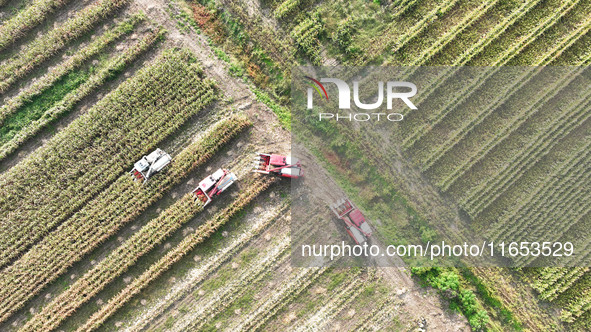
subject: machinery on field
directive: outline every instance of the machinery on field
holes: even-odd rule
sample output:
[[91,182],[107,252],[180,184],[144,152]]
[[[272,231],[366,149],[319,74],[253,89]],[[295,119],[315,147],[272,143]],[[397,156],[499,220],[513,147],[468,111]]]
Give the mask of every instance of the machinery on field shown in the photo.
[[160,171],[170,163],[172,159],[170,155],[164,151],[158,148],[152,152],[148,155],[143,157],[138,161],[134,165],[134,167],[129,173],[132,177],[134,181],[145,183],[152,176]]
[[200,182],[197,188],[192,191],[195,197],[195,202],[202,202],[204,207],[210,203],[214,197],[218,196],[234,183],[237,179],[236,175],[228,170],[220,168],[215,172],[204,179]]
[[343,198],[330,206],[331,210],[335,213],[335,215],[345,223],[346,230],[356,243],[361,245],[365,243],[372,233],[372,231],[363,214],[349,199]]
[[298,178],[303,176],[303,171],[299,160],[290,156],[286,156],[275,154],[257,153],[255,158],[253,172],[265,174],[273,174],[281,177],[292,178]]

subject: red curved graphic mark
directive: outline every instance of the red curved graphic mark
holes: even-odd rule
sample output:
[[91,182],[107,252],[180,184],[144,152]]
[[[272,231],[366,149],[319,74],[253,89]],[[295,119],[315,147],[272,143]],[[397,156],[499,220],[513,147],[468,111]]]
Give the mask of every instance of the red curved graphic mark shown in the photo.
[[313,78],[307,76],[303,76],[306,78],[316,83],[322,90],[323,91],[326,98],[326,100],[328,100],[328,96],[326,91],[323,85],[317,80]]

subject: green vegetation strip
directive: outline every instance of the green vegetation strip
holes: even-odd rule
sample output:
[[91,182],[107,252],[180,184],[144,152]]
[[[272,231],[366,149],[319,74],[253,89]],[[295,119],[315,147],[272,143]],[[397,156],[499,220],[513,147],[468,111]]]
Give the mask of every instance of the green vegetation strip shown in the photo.
[[93,108],[73,122],[30,156],[0,176],[0,216],[3,222],[0,226],[0,265],[4,265],[42,237],[50,230],[81,207],[89,200],[130,168],[133,162],[150,152],[168,136],[174,132],[192,116],[209,104],[216,96],[212,82],[204,78],[201,70],[188,51],[168,51],[151,65],[144,68],[96,104]]
[[[132,181],[128,174],[123,175],[109,187],[31,249],[12,265],[5,269],[0,277],[0,321],[3,321],[20,308],[46,285],[64,273],[72,265],[115,233],[125,224],[132,220],[163,196],[164,192],[176,185],[189,173],[205,163],[227,142],[249,125],[250,121],[241,114],[228,119],[221,121],[199,139],[176,156],[170,165],[145,185],[140,185]],[[64,317],[52,317],[56,319]]]
[[72,0],[36,0],[0,26],[0,50],[5,48],[34,27],[39,24],[50,14],[60,7],[61,7]]
[[151,282],[157,278],[196,246],[202,242],[213,234],[237,213],[243,209],[262,192],[278,179],[276,178],[264,178],[266,179],[256,181],[242,191],[232,204],[218,213],[195,231],[181,241],[175,248],[170,251],[118,294],[114,297],[98,311],[91,316],[84,325],[80,327],[77,331],[91,331],[100,327],[104,321],[142,290]]
[[138,23],[144,19],[144,14],[136,14],[104,33],[99,37],[92,41],[86,46],[79,50],[72,56],[35,82],[31,86],[26,88],[16,96],[7,101],[0,109],[0,125],[2,125],[8,116],[14,113],[26,104],[35,100],[33,98],[39,95],[53,86],[66,75],[82,65],[87,60],[103,51],[107,46],[122,36],[131,32]]
[[4,92],[15,82],[43,62],[63,48],[71,41],[90,31],[92,27],[100,21],[113,14],[113,12],[126,4],[130,0],[102,0],[78,12],[71,18],[58,27],[52,30],[28,44],[26,48],[7,61],[5,64],[0,65],[0,93]]
[[[152,47],[164,34],[164,30],[157,30],[149,34],[122,54],[111,59],[96,72],[91,74],[82,74],[74,72],[67,76],[66,84],[71,85],[72,87],[57,85],[46,91],[49,95],[47,98],[51,104],[58,95],[60,100],[48,107],[41,101],[31,104],[36,109],[24,108],[25,113],[13,120],[12,116],[6,125],[0,128],[0,162],[15,151],[24,143],[52,123],[74,108],[77,103],[111,79],[115,77],[140,56]],[[37,112],[43,112],[36,120],[28,119]],[[63,98],[60,90],[64,90],[67,94]]]

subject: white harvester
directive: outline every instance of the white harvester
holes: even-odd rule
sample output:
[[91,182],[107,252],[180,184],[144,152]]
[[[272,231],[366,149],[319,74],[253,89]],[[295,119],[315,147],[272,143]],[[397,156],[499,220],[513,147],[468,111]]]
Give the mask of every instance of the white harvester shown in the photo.
[[143,183],[147,182],[149,178],[155,174],[160,171],[170,163],[172,159],[170,155],[159,148],[158,148],[152,152],[148,155],[143,157],[138,161],[134,164],[134,168],[129,172],[132,177],[134,181],[140,181]]

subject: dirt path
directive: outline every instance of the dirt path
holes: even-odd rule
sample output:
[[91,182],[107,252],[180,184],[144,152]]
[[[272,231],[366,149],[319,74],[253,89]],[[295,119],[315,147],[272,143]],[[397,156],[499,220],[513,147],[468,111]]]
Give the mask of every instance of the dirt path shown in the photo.
[[[376,267],[382,279],[403,303],[401,309],[405,314],[405,319],[400,319],[410,327],[416,327],[418,319],[425,318],[431,331],[469,331],[470,329],[464,317],[445,309],[448,305],[442,301],[437,293],[419,285],[411,277],[405,263],[398,257],[377,257],[372,260],[372,265]],[[344,192],[322,167],[307,167],[304,181],[308,181],[306,190],[320,200],[329,203],[346,196]],[[298,146],[297,151],[299,157],[304,161],[304,165],[317,165],[318,161],[312,154],[304,148]],[[386,247],[375,238],[371,238],[369,243],[380,246],[382,250]],[[348,240],[345,234],[344,240]]]

